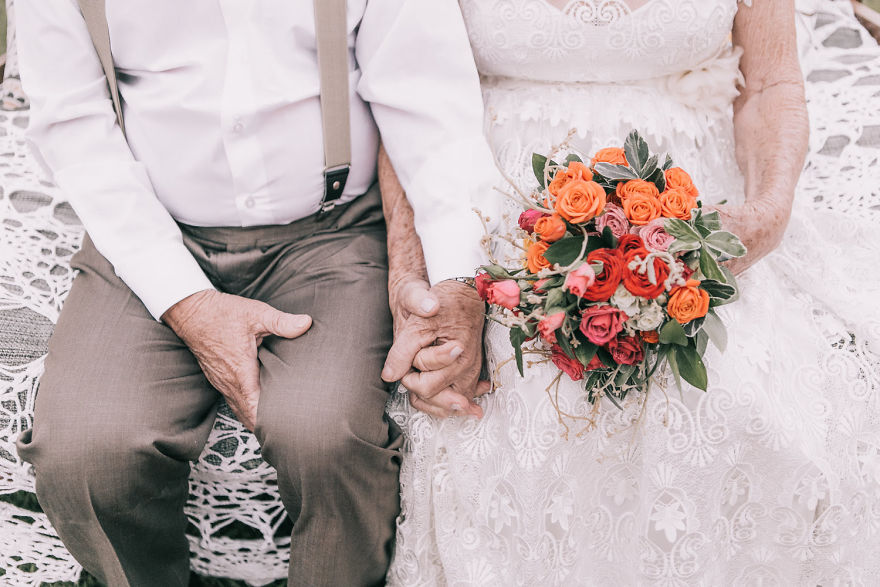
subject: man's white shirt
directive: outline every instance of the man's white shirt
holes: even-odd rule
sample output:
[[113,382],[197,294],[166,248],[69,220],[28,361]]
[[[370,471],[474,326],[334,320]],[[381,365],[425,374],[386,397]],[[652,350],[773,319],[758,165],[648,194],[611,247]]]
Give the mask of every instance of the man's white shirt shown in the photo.
[[[106,80],[75,0],[22,0],[16,8],[22,82],[32,104],[29,135],[100,251],[156,319],[182,298],[213,286],[185,247],[176,221],[197,226],[251,226],[285,224],[317,212],[323,192],[323,153],[313,0],[107,0],[107,13],[128,138],[126,143],[113,112]],[[483,229],[472,207],[490,199],[497,172],[483,133],[483,108],[478,77],[458,3],[453,0],[348,0],[352,146],[352,167],[343,202],[364,193],[375,179],[378,130],[413,207],[431,282],[473,273],[482,260],[479,242]]]

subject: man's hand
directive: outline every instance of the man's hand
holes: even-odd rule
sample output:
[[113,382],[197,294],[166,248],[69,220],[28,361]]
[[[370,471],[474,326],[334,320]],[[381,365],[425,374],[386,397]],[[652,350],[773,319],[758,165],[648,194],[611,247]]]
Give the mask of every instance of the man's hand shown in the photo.
[[206,289],[188,297],[171,307],[163,314],[162,319],[178,335],[194,354],[208,380],[224,397],[238,420],[249,430],[254,430],[260,391],[258,348],[265,337],[272,335],[293,339],[306,332],[312,323],[309,316],[284,313],[262,302]]
[[456,414],[466,414],[482,418],[482,409],[470,400],[490,390],[490,383],[479,380],[482,358],[482,337],[485,307],[475,290],[469,286],[452,281],[441,282],[429,290],[425,281],[414,278],[392,286],[391,300],[395,323],[395,339],[382,373],[383,380],[399,381],[409,390],[411,403],[415,408],[439,417],[446,417]]

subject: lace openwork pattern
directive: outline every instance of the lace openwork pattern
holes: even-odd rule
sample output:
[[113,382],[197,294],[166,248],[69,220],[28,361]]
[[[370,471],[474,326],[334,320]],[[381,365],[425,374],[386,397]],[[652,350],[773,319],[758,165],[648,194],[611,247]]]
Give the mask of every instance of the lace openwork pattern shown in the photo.
[[[810,153],[784,245],[741,277],[742,299],[721,310],[730,332],[727,352],[708,351],[710,392],[679,391],[661,380],[647,400],[633,399],[621,410],[605,405],[595,429],[564,438],[547,388],[567,413],[584,413],[583,394],[575,382],[550,385],[558,370],[544,363],[530,363],[523,379],[516,372],[505,330],[495,324],[487,328],[486,347],[497,390],[483,400],[484,420],[437,420],[413,411],[400,393],[390,411],[406,432],[397,551],[389,578],[392,585],[871,585],[880,569],[880,373],[880,279],[864,276],[880,247],[876,229],[879,200],[875,180],[880,149],[876,108],[880,79],[880,49],[856,24],[847,3],[798,1],[812,133]],[[646,61],[649,65],[678,64],[686,70],[718,50],[704,43],[725,45],[735,2],[652,0],[639,10],[599,13],[622,2],[575,0],[559,11],[545,2],[524,0],[462,1],[477,59],[486,74],[487,127],[499,162],[515,183],[529,187],[531,151],[546,151],[576,129],[567,149],[587,154],[620,140],[631,126],[639,126],[656,149],[667,150],[694,175],[708,202],[742,198],[742,182],[735,170],[730,117],[687,105],[665,85],[638,75],[643,63],[620,57],[617,85],[570,79],[571,71],[590,71],[596,51],[600,60],[621,30],[657,31],[660,42]],[[556,27],[529,36],[541,19],[553,19]],[[725,91],[719,77],[709,88]]]

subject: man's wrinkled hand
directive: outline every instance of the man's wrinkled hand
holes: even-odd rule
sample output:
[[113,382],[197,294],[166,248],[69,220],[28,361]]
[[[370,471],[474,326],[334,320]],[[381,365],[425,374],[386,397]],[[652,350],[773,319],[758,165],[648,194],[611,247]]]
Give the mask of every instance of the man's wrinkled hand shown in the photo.
[[392,308],[395,319],[395,339],[381,376],[387,381],[400,381],[409,390],[412,406],[440,418],[462,413],[482,418],[482,409],[472,399],[489,391],[490,383],[479,380],[482,361],[482,339],[485,305],[472,287],[453,281],[441,282],[429,290],[425,282],[414,278],[391,289]]
[[193,353],[211,385],[223,395],[234,414],[249,431],[254,429],[260,391],[258,349],[265,337],[273,335],[285,338],[295,338],[305,333],[311,325],[311,318],[306,315],[289,314],[275,309],[265,303],[212,290],[204,290],[181,300],[163,314],[162,319],[183,341]]

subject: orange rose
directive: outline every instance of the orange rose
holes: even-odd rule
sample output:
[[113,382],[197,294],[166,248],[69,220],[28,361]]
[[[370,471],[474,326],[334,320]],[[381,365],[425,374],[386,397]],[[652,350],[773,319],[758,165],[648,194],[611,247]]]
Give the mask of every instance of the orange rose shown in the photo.
[[643,341],[647,343],[654,344],[659,343],[659,333],[655,330],[650,331],[643,331],[640,333]]
[[673,167],[665,171],[665,176],[667,188],[683,188],[691,196],[695,198],[699,198],[699,193],[692,180],[689,174],[682,169],[677,167]]
[[592,159],[591,165],[594,166],[599,162],[603,162],[611,164],[622,165],[628,165],[626,158],[624,149],[620,148],[605,148],[598,151]]
[[660,201],[662,216],[669,218],[677,218],[683,220],[691,220],[691,210],[697,207],[697,198],[689,194],[685,188],[681,187],[669,188],[660,195]]
[[628,197],[623,202],[623,209],[627,218],[633,225],[642,226],[647,224],[661,216],[661,206],[659,200],[652,196],[641,193],[637,193]]
[[660,194],[655,184],[641,179],[636,179],[618,183],[616,189],[616,194],[622,203],[628,198],[634,195],[638,195],[649,196],[655,198],[659,198]]
[[573,161],[568,164],[568,167],[557,170],[552,180],[548,186],[549,192],[554,196],[558,196],[561,189],[572,180],[577,180],[592,181],[593,175],[588,167],[582,163],[577,161]]
[[576,224],[581,224],[587,222],[604,211],[606,203],[606,195],[604,189],[596,182],[575,179],[566,184],[560,191],[555,207],[558,214],[570,222]]
[[551,244],[547,242],[538,242],[532,244],[527,251],[527,263],[529,271],[536,274],[543,268],[549,268],[550,264],[544,256],[544,254]]
[[557,213],[552,215],[543,217],[536,222],[534,228],[535,233],[544,241],[551,243],[560,239],[566,234],[567,228],[566,224]]
[[708,292],[699,288],[700,282],[696,280],[689,280],[685,286],[676,288],[671,293],[667,305],[667,313],[681,324],[685,324],[693,320],[705,317],[709,309],[710,297]]

